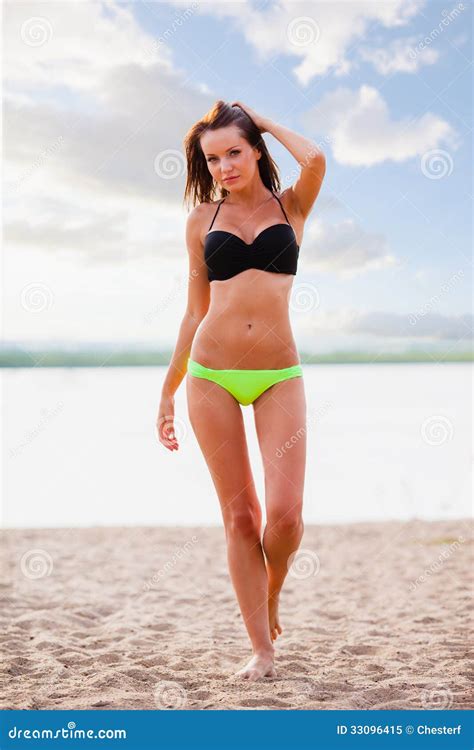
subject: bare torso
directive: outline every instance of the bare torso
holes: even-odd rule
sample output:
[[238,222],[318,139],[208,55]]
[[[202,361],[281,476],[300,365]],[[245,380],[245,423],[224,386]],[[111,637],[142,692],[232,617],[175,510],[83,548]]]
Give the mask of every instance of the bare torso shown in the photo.
[[[255,269],[248,269],[227,280],[215,280],[210,283],[210,304],[206,315],[201,322],[193,340],[190,357],[204,366],[216,369],[278,369],[292,366],[300,362],[289,319],[289,302],[294,276]],[[234,205],[224,212],[225,202],[221,207],[212,229],[224,229],[237,235],[249,244],[264,229],[273,224],[286,223],[277,199],[272,198],[252,216],[239,219]],[[303,220],[292,214],[283,194],[281,201],[296,235],[297,243],[301,247]],[[204,240],[219,203],[205,204],[201,241]]]

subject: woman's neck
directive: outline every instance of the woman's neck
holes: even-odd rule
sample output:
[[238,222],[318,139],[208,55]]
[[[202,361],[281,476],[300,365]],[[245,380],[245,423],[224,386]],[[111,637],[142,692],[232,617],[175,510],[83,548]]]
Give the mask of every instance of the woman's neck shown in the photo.
[[235,206],[252,211],[259,207],[263,203],[271,198],[273,194],[263,183],[260,178],[254,182],[238,191],[229,192],[225,199],[226,204]]

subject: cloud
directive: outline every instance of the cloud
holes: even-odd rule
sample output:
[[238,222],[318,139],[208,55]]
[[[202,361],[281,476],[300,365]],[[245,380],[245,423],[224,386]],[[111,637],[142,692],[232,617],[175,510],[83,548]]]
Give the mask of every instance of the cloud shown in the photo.
[[313,222],[305,231],[304,246],[301,256],[303,270],[331,271],[344,278],[349,278],[370,270],[392,267],[398,263],[395,257],[391,254],[386,237],[380,233],[372,233],[365,230],[356,222],[352,219],[346,219],[336,224],[330,224],[319,219]]
[[[7,42],[4,70],[4,196],[7,221],[6,238],[11,247],[38,247],[54,254],[66,249],[82,262],[125,259],[147,255],[186,259],[183,233],[185,168],[182,140],[191,123],[209,109],[215,98],[188,83],[185,72],[173,68],[166,40],[179,28],[160,29],[161,36],[155,38],[141,29],[131,9],[109,1],[104,2],[42,3],[40,13],[36,4],[9,4],[5,9],[5,38]],[[191,16],[184,11],[175,16],[191,23]]]
[[[38,175],[57,190],[74,183],[78,191],[119,196],[134,196],[176,204],[181,200],[184,187],[184,156],[176,166],[174,178],[160,170],[160,163],[169,153],[182,151],[182,138],[194,120],[208,110],[215,98],[188,83],[185,73],[173,67],[166,41],[176,29],[161,29],[162,37],[155,38],[141,29],[131,9],[107,2],[43,3],[40,16],[36,4],[8,4],[5,9],[5,37],[7,41],[4,70],[5,178],[7,190],[21,190],[22,196],[28,195],[28,187]],[[184,22],[191,23],[193,8],[180,14]]]
[[369,335],[380,338],[391,339],[413,339],[438,341],[466,339],[466,343],[472,341],[474,318],[473,314],[455,315],[444,315],[433,312],[428,313],[423,316],[382,311],[361,312],[356,310],[342,309],[335,311],[318,313],[317,319],[312,322],[312,332],[319,332],[361,335]]
[[420,39],[415,36],[396,39],[383,47],[361,47],[359,50],[361,58],[365,61],[370,62],[379,73],[383,75],[388,75],[399,72],[410,73],[414,73],[424,65],[434,64],[439,58],[439,51],[433,48],[428,47],[424,47],[417,49]]
[[441,118],[429,112],[414,118],[407,117],[397,120],[392,119],[386,102],[377,89],[364,84],[356,91],[346,88],[340,88],[323,96],[319,103],[304,115],[304,123],[312,131],[316,133],[324,132],[332,147],[334,158],[341,164],[351,166],[370,166],[387,161],[401,162],[423,154],[443,143],[456,147],[456,133],[450,124]]
[[[296,3],[292,0],[284,0],[259,8],[253,2],[220,2],[210,0],[199,4],[199,12],[221,18],[229,18],[254,50],[259,61],[264,63],[276,56],[286,55],[300,58],[300,62],[292,71],[302,86],[307,86],[314,77],[324,75],[331,70],[337,75],[344,75],[351,70],[353,56],[357,41],[363,39],[377,27],[391,28],[404,26],[415,16],[424,5],[424,0],[391,0],[387,2],[315,2],[311,0],[303,0]],[[180,8],[186,7],[190,0],[174,0],[173,5]]]
[[106,71],[128,64],[139,64],[145,66],[159,64],[162,69],[172,70],[170,50],[165,45],[155,44],[149,34],[142,30],[129,9],[109,0],[103,0],[99,3],[83,1],[72,3],[63,2],[25,3],[7,3],[4,7],[3,60],[4,88],[5,94],[23,87],[29,92],[31,100],[42,98],[44,87],[53,92],[55,88],[65,86],[84,95],[100,91],[103,76]]

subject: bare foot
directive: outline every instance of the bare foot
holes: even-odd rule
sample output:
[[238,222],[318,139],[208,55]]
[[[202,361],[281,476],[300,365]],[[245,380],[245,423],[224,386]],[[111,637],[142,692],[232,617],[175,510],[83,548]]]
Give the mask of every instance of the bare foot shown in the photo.
[[235,673],[235,676],[243,679],[247,679],[250,681],[255,681],[265,677],[276,677],[276,672],[274,666],[274,656],[273,652],[256,653],[244,668]]
[[269,625],[270,629],[270,634],[272,642],[275,641],[278,635],[282,633],[282,629],[280,625],[279,618],[278,610],[279,604],[279,592],[275,592],[277,593],[270,594],[268,600]]

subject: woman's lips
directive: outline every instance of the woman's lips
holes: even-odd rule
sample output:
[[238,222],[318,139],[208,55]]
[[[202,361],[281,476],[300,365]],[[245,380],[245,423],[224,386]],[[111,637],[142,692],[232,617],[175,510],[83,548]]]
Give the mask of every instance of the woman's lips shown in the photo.
[[238,176],[235,176],[231,178],[228,178],[224,180],[225,182],[232,181],[238,178]]

